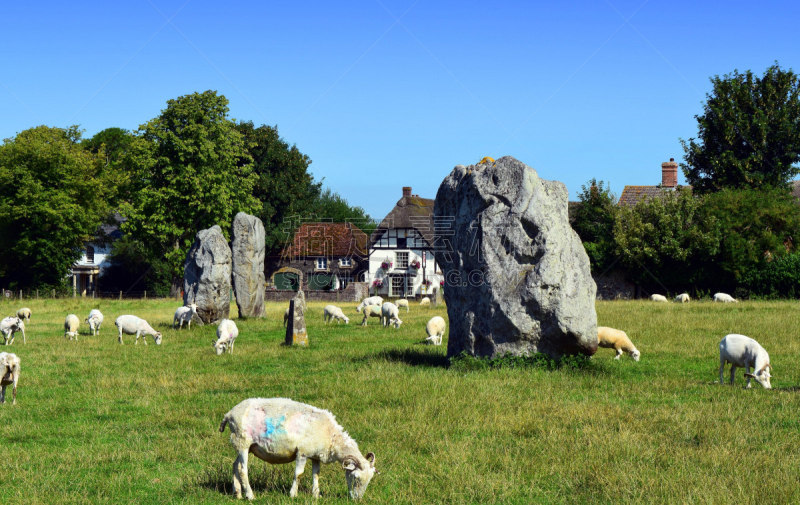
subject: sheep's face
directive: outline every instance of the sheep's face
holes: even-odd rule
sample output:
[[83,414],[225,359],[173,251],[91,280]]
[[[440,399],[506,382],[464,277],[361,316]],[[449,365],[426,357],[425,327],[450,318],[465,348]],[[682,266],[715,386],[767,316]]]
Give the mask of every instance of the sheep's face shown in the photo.
[[162,334],[159,332],[157,332],[153,337],[156,344],[156,345],[160,345],[162,341]]
[[349,324],[349,318],[346,316],[344,316],[343,320],[345,324]]
[[365,458],[367,464],[360,463],[354,458],[350,457],[344,460],[342,464],[344,469],[350,498],[354,500],[360,500],[363,496],[375,472],[374,462],[375,458],[374,453],[368,453]]
[[771,384],[770,382],[771,376],[769,367],[765,367],[764,369],[760,371],[755,374],[745,374],[745,377],[755,380],[759,384],[766,389],[771,389]]
[[224,344],[216,342],[214,342],[213,346],[217,355],[221,355],[224,352],[225,348]]
[[395,318],[393,323],[395,328],[399,328],[403,322],[403,321],[398,318]]
[[637,349],[631,353],[631,355],[632,359],[637,362],[640,360],[640,351]]

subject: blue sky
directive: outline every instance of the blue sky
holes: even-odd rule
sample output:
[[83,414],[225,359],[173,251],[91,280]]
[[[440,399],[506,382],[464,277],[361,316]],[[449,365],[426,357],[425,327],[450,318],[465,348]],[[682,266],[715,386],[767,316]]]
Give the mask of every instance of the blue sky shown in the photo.
[[659,184],[661,163],[672,157],[683,160],[679,139],[693,137],[711,76],[749,69],[760,74],[774,61],[800,72],[799,2],[613,0],[560,2],[415,1],[411,0],[214,2],[198,0],[128,2],[3,2],[0,6],[0,137],[6,138],[34,125],[81,125],[87,137],[111,125],[132,130],[160,113],[169,98],[214,88],[230,100],[231,118],[278,126],[281,136],[311,157],[313,175],[376,218],[382,218],[400,197],[402,185],[410,185],[418,195],[433,198],[442,180],[456,164],[473,164],[484,156],[511,155],[534,167],[543,178],[564,181],[573,200],[581,185],[593,177],[607,181],[618,196],[625,184]]

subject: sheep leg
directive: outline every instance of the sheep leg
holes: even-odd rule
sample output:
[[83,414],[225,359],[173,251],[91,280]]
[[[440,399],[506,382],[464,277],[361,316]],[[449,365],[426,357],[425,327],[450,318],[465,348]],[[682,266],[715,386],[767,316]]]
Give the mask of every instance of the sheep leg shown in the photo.
[[616,355],[614,359],[618,361],[623,353],[622,349],[616,349]]
[[719,375],[719,382],[721,385],[724,384],[724,370],[725,360],[721,358],[720,362]]
[[2,385],[0,388],[0,404],[4,404],[5,402],[5,397],[6,385]]
[[751,383],[751,378],[747,376],[750,375],[750,366],[746,366],[745,369],[746,384],[745,388],[748,389],[752,388]]
[[22,330],[23,340],[23,344],[26,344],[26,338],[24,329]]
[[16,394],[17,390],[16,379],[13,384],[12,391],[12,405],[16,405]]
[[121,327],[119,331],[118,340],[119,344],[124,345],[122,338],[122,332]]
[[730,374],[730,385],[733,385],[735,376],[736,365],[732,363],[731,365]]
[[299,480],[304,471],[304,469],[307,459],[305,456],[298,455],[296,461],[294,481],[290,490],[290,497],[296,497],[298,492]]
[[248,460],[249,452],[248,448],[243,450],[240,450],[233,467],[234,481],[234,488],[237,498],[241,498],[241,490],[244,489],[246,499],[250,500],[254,500],[254,495],[249,483],[248,472]]
[[315,458],[312,462],[312,496],[315,498],[319,498],[320,493],[319,488],[319,479],[320,465],[320,461]]

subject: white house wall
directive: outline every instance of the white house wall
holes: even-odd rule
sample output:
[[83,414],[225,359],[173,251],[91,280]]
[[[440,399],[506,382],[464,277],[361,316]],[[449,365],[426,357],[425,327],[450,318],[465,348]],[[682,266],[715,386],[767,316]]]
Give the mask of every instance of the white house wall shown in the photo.
[[[368,280],[370,287],[370,293],[377,294],[385,297],[389,296],[390,274],[403,274],[417,271],[412,278],[411,296],[423,296],[431,293],[434,288],[439,288],[443,276],[440,268],[434,268],[435,260],[432,252],[413,249],[398,249],[394,250],[380,249],[371,249],[369,260]],[[397,268],[397,252],[409,254],[409,265],[417,259],[424,268],[414,269],[410,267],[403,269]],[[394,265],[387,271],[381,268],[381,264],[386,261],[390,262]],[[423,269],[426,279],[431,281],[430,287],[423,286]],[[376,289],[373,285],[376,279],[383,280],[383,285]],[[423,255],[427,255],[423,264]]]

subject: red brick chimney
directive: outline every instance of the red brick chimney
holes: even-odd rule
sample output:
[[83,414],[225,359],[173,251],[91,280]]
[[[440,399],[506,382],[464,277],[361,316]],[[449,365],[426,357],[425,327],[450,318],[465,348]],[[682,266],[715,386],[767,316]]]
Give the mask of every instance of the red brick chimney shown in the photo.
[[674,160],[674,158],[670,158],[669,162],[664,162],[661,164],[662,170],[662,187],[673,188],[677,186],[677,174],[678,164]]
[[402,190],[403,197],[410,197],[413,195],[411,194],[412,188],[410,187],[403,187]]

